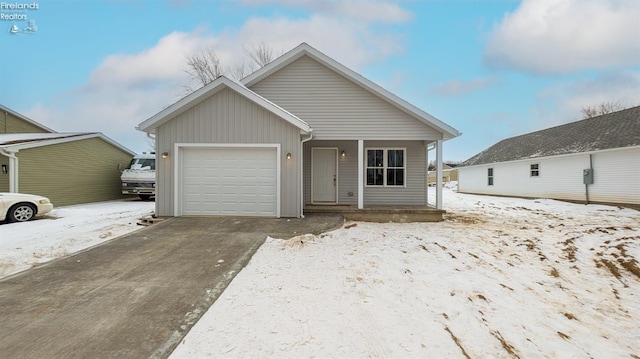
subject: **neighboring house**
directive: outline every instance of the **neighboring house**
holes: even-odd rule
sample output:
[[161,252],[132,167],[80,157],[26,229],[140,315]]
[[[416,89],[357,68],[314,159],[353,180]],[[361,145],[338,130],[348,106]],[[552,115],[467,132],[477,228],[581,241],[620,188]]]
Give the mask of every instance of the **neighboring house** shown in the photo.
[[15,133],[54,133],[57,132],[24,116],[0,104],[0,134]]
[[575,201],[640,205],[640,106],[555,127],[503,140],[464,162],[459,167],[458,192],[538,198],[548,198]]
[[[442,142],[460,135],[457,130],[387,91],[304,43],[237,83],[225,77],[220,77],[140,124],[138,129],[155,135],[156,151],[160,155],[157,165],[156,213],[161,216],[202,215],[231,215],[289,217],[301,217],[306,204],[367,206],[378,205],[427,205],[426,167],[428,150],[435,147],[438,166],[442,165]],[[441,209],[441,185],[435,203]]]
[[[458,173],[457,168],[451,166],[447,164],[443,164],[442,169],[442,182],[446,183],[454,181],[458,181]],[[437,172],[434,165],[434,169],[430,169],[428,173],[428,182],[429,186],[436,186]]]
[[51,130],[36,132],[37,128],[46,129],[46,128],[2,106],[4,120],[9,118],[10,130],[26,129],[34,132],[0,133],[0,192],[11,192],[32,193],[48,197],[57,206],[117,199],[123,197],[121,193],[119,167],[124,168],[130,161],[134,153],[100,133],[56,133]]

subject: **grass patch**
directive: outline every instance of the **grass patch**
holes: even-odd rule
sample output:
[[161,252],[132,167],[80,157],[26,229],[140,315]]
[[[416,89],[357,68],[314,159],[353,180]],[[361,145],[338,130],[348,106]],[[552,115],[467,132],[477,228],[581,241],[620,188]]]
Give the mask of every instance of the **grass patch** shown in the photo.
[[550,275],[556,278],[559,278],[560,277],[559,273],[556,268],[552,268],[551,272],[550,270]]
[[499,340],[502,346],[512,357],[516,358],[521,359],[521,358],[516,351],[516,349],[505,340],[502,336],[499,331],[492,331],[491,334]]
[[600,261],[616,278],[621,279],[622,276],[617,266],[612,262],[606,259],[602,258]]
[[445,331],[447,331],[450,335],[455,344],[458,346],[465,358],[470,359],[472,359],[471,358],[465,350],[463,346],[461,344],[459,340],[452,332],[448,327],[445,327]]
[[567,259],[571,262],[575,262],[576,260],[576,256],[577,248],[574,244],[576,237],[568,239],[562,243],[566,246],[563,249],[567,256]]

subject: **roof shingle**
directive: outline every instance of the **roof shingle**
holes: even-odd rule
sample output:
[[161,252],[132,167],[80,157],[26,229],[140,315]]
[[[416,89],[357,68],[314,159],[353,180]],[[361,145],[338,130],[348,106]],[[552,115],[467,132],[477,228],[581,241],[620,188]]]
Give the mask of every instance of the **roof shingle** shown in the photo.
[[514,137],[503,140],[463,162],[460,166],[469,166],[559,155],[633,146],[640,145],[640,106],[627,109],[558,126]]

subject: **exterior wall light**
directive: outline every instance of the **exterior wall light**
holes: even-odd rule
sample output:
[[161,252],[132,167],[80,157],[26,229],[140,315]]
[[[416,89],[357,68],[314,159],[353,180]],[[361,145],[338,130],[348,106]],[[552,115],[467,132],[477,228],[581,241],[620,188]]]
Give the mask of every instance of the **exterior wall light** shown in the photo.
[[287,153],[286,157],[288,161],[289,160],[290,160],[292,156],[291,153]]
[[169,153],[167,152],[163,152],[161,155],[162,158],[165,159],[169,157]]
[[343,150],[341,153],[341,157],[346,157],[346,152]]

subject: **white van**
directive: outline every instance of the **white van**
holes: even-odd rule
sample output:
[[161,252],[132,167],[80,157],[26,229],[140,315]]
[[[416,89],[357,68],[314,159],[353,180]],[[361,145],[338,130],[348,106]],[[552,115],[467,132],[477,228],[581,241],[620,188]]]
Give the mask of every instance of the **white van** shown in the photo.
[[155,163],[156,159],[155,152],[152,152],[134,156],[129,165],[122,173],[121,178],[122,194],[133,194],[137,195],[143,200],[148,200],[152,197],[155,197]]

